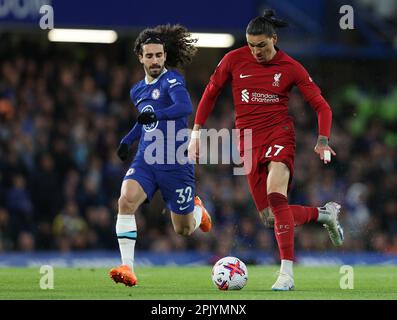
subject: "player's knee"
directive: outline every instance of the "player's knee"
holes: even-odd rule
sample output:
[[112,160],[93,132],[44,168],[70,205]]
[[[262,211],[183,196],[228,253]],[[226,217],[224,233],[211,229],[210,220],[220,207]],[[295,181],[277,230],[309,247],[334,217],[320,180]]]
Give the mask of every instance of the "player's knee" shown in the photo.
[[174,226],[174,229],[177,234],[184,236],[188,236],[192,234],[194,230],[194,228],[193,226],[189,224],[190,225],[182,225]]
[[287,189],[290,175],[290,171],[287,165],[281,162],[270,162],[268,168],[269,172],[267,180],[267,195],[274,192],[281,193],[285,193]]
[[134,213],[139,205],[137,199],[136,199],[133,197],[127,197],[124,195],[119,196],[118,205],[119,212],[126,213]]
[[274,226],[274,216],[272,213],[270,208],[265,208],[265,209],[259,212],[261,219],[265,226],[269,228],[273,228]]

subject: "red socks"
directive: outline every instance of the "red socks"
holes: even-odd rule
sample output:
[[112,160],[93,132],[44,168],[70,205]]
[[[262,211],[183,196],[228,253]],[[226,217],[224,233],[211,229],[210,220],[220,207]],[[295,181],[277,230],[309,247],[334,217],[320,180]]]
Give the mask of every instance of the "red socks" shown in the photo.
[[318,217],[318,209],[315,207],[308,207],[297,205],[290,205],[289,207],[292,212],[294,220],[294,222],[296,226],[301,225],[308,223],[312,221],[317,221]]
[[275,234],[277,241],[279,249],[280,255],[280,259],[283,260],[283,259],[293,261],[294,259],[294,216],[288,204],[287,198],[283,195],[279,193],[275,192],[268,194],[268,199],[269,205],[275,218],[274,227]]
[[274,192],[269,194],[268,195],[268,202],[274,216],[274,229],[280,253],[280,259],[290,260],[294,261],[294,229],[295,225],[302,225],[318,219],[318,209],[314,207],[306,207],[298,205],[288,205],[288,201],[285,196],[279,193]]

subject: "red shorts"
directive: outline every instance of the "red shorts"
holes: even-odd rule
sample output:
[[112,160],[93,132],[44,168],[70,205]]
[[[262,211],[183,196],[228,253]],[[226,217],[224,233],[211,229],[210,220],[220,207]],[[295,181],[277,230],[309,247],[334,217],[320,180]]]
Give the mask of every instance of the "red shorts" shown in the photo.
[[[268,163],[272,161],[284,163],[289,168],[290,174],[288,189],[289,191],[294,171],[295,143],[295,133],[293,123],[292,121],[288,121],[270,128],[269,129],[269,134],[264,141],[263,145],[244,151],[244,164],[246,167],[248,184],[254,201],[258,211],[260,211],[268,207],[267,192]],[[249,170],[249,160],[247,160],[248,152],[252,152],[252,163],[251,170]]]

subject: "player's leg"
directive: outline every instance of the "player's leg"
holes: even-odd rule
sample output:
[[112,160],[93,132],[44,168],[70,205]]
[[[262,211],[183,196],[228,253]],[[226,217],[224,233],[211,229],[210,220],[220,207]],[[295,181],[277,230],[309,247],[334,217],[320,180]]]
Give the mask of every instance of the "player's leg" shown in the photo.
[[192,212],[185,214],[179,212],[175,212],[171,211],[171,219],[176,233],[184,236],[188,236],[192,234],[196,229],[200,227],[203,232],[209,232],[212,227],[212,223],[211,218],[209,214],[205,208],[201,200],[198,196],[195,196],[194,201],[194,208]]
[[[302,225],[314,221],[314,222],[325,223],[322,221],[320,221],[319,208],[313,207],[304,206],[296,205],[289,205],[290,208],[294,217],[294,222],[296,226]],[[271,208],[267,207],[259,212],[262,220],[266,227],[273,228],[274,226],[274,216],[271,210]]]
[[274,216],[270,208],[268,207],[264,208],[266,209],[260,210],[258,212],[260,217],[265,227],[269,228],[273,228],[274,226]]
[[[274,166],[268,164],[266,154],[270,147],[266,145],[262,147],[252,149],[252,168],[247,174],[247,180],[250,191],[263,223],[269,227],[273,227],[275,219],[276,223],[283,224],[283,230],[279,235],[275,232],[280,250],[280,254],[282,261],[282,271],[286,274],[292,274],[287,276],[288,281],[285,286],[276,282],[277,286],[272,287],[276,290],[289,290],[293,288],[292,262],[293,258],[293,233],[294,223],[292,213],[290,212],[286,196],[290,174],[289,169],[283,162],[275,162]],[[276,212],[277,218],[272,219],[274,215],[270,216],[268,208],[271,208],[273,213]],[[281,196],[281,202],[279,199]],[[285,227],[287,224],[288,228]]]
[[121,193],[118,202],[118,213],[116,225],[116,231],[121,253],[122,263],[127,265],[133,270],[134,253],[134,249],[137,235],[137,231],[135,213],[137,209],[146,199],[146,194],[140,184],[135,180],[129,179],[122,182]]
[[[274,228],[274,216],[268,203],[267,196],[267,180],[268,172],[266,167],[266,160],[267,162],[266,154],[269,149],[269,145],[262,148],[256,148],[251,151],[252,166],[250,172],[247,172],[247,178],[248,184],[260,217],[265,226],[269,228]],[[298,206],[289,206],[294,216],[295,225],[300,225],[317,219],[318,215],[318,210],[314,208]],[[289,161],[293,163],[293,156]],[[264,159],[265,163],[262,163]],[[284,148],[283,152],[285,152]]]
[[267,176],[268,172],[265,166],[259,164],[262,152],[260,147],[245,152],[251,152],[251,156],[252,162],[251,170],[246,173],[246,177],[249,189],[254,202],[257,209],[260,217],[264,225],[269,228],[273,228],[274,224],[274,217],[268,207],[267,194]]
[[[328,202],[322,207],[314,207],[295,205],[291,205],[289,206],[293,214],[295,226],[297,226],[312,222],[316,222],[321,224],[328,230],[330,238],[332,242],[335,246],[339,246],[343,244],[344,239],[343,230],[339,222],[339,215],[341,206],[335,202]],[[274,228],[274,215],[269,207],[260,211],[259,213],[265,226],[270,228]]]
[[128,179],[123,181],[121,189],[121,193],[118,202],[118,212],[116,224],[116,232],[120,250],[122,263],[119,267],[111,269],[109,273],[110,276],[116,283],[121,282],[128,286],[132,286],[137,284],[137,279],[134,273],[134,252],[137,235],[137,230],[135,216],[136,209],[146,200],[146,195],[141,186],[136,180]]
[[268,166],[267,191],[267,196],[268,202],[274,216],[274,229],[279,249],[281,262],[280,274],[276,282],[272,287],[272,290],[288,291],[294,289],[293,271],[294,249],[294,220],[292,212],[289,207],[287,197],[287,192],[290,175],[289,167],[282,162],[277,162],[271,161]]
[[151,200],[157,188],[154,175],[150,167],[144,163],[136,160],[128,171],[122,184],[120,195],[118,202],[118,212],[116,226],[116,231],[121,255],[122,265],[117,268],[111,269],[109,275],[116,283],[121,282],[128,286],[136,285],[137,281],[134,271],[134,262],[135,246],[137,235],[137,229],[135,215],[137,209],[146,199]]
[[197,221],[196,221],[192,212],[187,214],[182,215],[171,211],[171,218],[174,229],[177,234],[184,236],[188,236],[192,234],[197,228]]
[[181,235],[188,236],[200,227],[202,231],[207,232],[211,229],[211,219],[207,211],[204,207],[200,198],[195,196],[195,187],[194,166],[191,164],[181,165],[177,170],[169,170],[162,172],[157,172],[156,176],[163,198],[171,212],[171,218],[175,232]]

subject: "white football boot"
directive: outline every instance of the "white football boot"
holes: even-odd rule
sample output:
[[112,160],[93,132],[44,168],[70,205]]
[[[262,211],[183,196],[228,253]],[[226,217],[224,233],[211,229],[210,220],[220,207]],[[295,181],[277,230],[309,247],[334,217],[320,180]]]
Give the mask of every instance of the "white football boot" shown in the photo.
[[342,206],[335,202],[328,202],[322,207],[318,208],[319,214],[320,219],[318,221],[323,224],[323,225],[328,231],[331,240],[334,246],[341,246],[344,241],[344,233],[342,228],[339,222],[339,215],[341,207]]
[[286,274],[280,272],[276,282],[274,284],[271,289],[274,291],[289,291],[294,290],[294,279],[290,275]]

